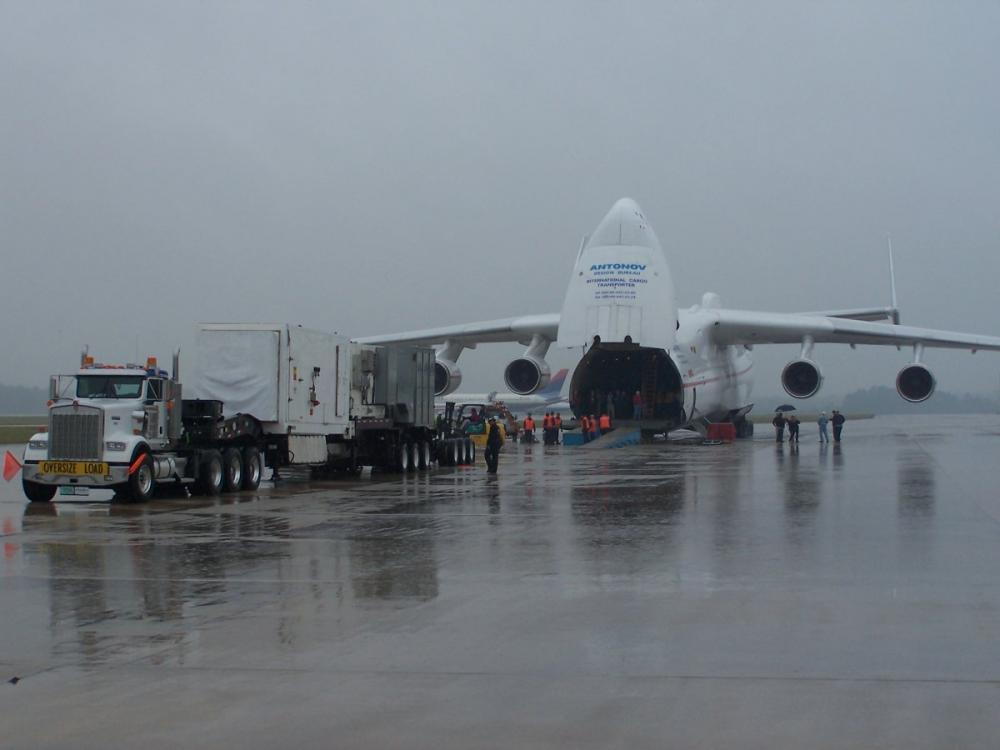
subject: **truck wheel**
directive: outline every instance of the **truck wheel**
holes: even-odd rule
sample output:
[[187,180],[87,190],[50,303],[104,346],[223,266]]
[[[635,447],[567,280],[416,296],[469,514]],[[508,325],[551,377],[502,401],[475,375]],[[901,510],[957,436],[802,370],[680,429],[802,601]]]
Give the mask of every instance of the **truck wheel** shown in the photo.
[[457,439],[452,441],[451,450],[450,465],[455,466],[462,465],[464,454],[462,439]]
[[474,453],[475,449],[473,441],[468,438],[466,438],[463,445],[464,450],[463,455],[465,465],[471,465],[474,460]]
[[258,449],[252,445],[243,450],[243,466],[242,489],[252,491],[258,490],[261,480],[262,472],[261,457]]
[[437,459],[440,466],[447,466],[448,464],[450,441],[441,438],[436,445],[437,455]]
[[430,445],[427,441],[422,441],[417,444],[418,458],[418,467],[421,471],[430,468],[432,462]]
[[153,462],[150,456],[145,454],[139,467],[129,475],[127,483],[127,495],[130,502],[148,502],[153,496],[155,489],[155,481],[153,475]]
[[469,448],[470,450],[468,462],[470,465],[474,465],[476,460],[477,451],[477,447],[476,443],[470,440]]
[[243,477],[243,460],[241,452],[237,447],[229,447],[223,453],[222,460],[224,469],[223,492],[229,493],[239,491],[242,485]]
[[407,471],[412,472],[417,468],[419,457],[419,446],[411,442],[407,442],[406,447],[408,455],[409,465]]
[[56,486],[52,485],[47,485],[22,479],[22,484],[23,492],[30,502],[35,503],[47,503],[51,501],[56,492]]
[[224,472],[221,454],[217,451],[211,450],[205,452],[202,456],[199,468],[199,474],[196,486],[199,494],[214,496],[221,494],[224,481]]
[[405,473],[410,470],[412,456],[409,444],[405,442],[400,442],[397,447],[396,469],[400,472]]

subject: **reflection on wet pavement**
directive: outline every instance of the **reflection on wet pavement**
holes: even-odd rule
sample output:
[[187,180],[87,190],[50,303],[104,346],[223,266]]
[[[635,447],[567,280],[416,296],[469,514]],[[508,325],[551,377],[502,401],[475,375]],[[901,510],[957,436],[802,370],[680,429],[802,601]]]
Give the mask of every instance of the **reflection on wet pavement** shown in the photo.
[[[998,650],[1000,502],[990,470],[1000,443],[996,418],[884,418],[850,425],[842,446],[822,446],[806,435],[797,447],[761,439],[727,446],[668,445],[595,452],[508,445],[496,479],[477,466],[405,477],[283,485],[220,500],[164,498],[144,506],[81,502],[26,506],[15,483],[0,489],[3,538],[0,667],[19,684],[3,686],[8,716],[2,734],[31,747],[98,747],[110,729],[94,717],[124,704],[143,720],[123,720],[121,731],[151,747],[218,743],[223,736],[253,747],[281,741],[290,714],[304,743],[339,726],[341,746],[412,746],[416,730],[425,746],[508,746],[490,732],[517,725],[521,743],[605,746],[676,738],[676,746],[790,746],[834,728],[846,744],[932,747],[943,738],[978,740],[999,729],[992,706],[1000,686]],[[160,715],[156,702],[175,699],[180,690],[195,711]]]

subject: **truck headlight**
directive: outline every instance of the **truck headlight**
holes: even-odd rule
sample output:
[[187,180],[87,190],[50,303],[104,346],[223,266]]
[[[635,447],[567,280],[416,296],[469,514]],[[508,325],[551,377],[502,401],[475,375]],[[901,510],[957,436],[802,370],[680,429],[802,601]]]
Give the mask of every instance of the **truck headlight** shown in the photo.
[[30,449],[37,450],[46,450],[48,446],[48,441],[44,439],[39,439],[37,440],[29,440],[28,445]]
[[114,441],[107,441],[105,444],[106,449],[109,451],[122,451],[126,450],[127,446],[126,442]]

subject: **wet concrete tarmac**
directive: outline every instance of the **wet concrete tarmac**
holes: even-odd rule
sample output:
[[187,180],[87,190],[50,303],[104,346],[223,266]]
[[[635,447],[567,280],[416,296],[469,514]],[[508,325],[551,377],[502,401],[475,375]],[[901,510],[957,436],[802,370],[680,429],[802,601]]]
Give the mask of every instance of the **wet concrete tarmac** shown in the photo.
[[26,508],[16,483],[0,488],[3,554],[0,566],[0,745],[11,748],[204,747],[683,747],[744,748],[997,747],[1000,743],[1000,493],[997,489],[1000,418],[884,418],[848,424],[842,447],[821,448],[808,428],[797,450],[763,438],[726,446],[656,446],[594,452],[510,445],[495,480],[478,467],[405,478],[288,485],[216,501],[165,499],[140,507],[78,502]]

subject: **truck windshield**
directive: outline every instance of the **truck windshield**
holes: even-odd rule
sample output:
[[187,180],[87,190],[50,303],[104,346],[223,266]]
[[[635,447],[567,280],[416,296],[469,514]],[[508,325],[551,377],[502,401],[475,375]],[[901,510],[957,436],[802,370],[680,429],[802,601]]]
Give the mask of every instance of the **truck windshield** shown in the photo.
[[79,377],[77,383],[77,398],[140,398],[144,377],[138,376],[107,375],[90,375]]

